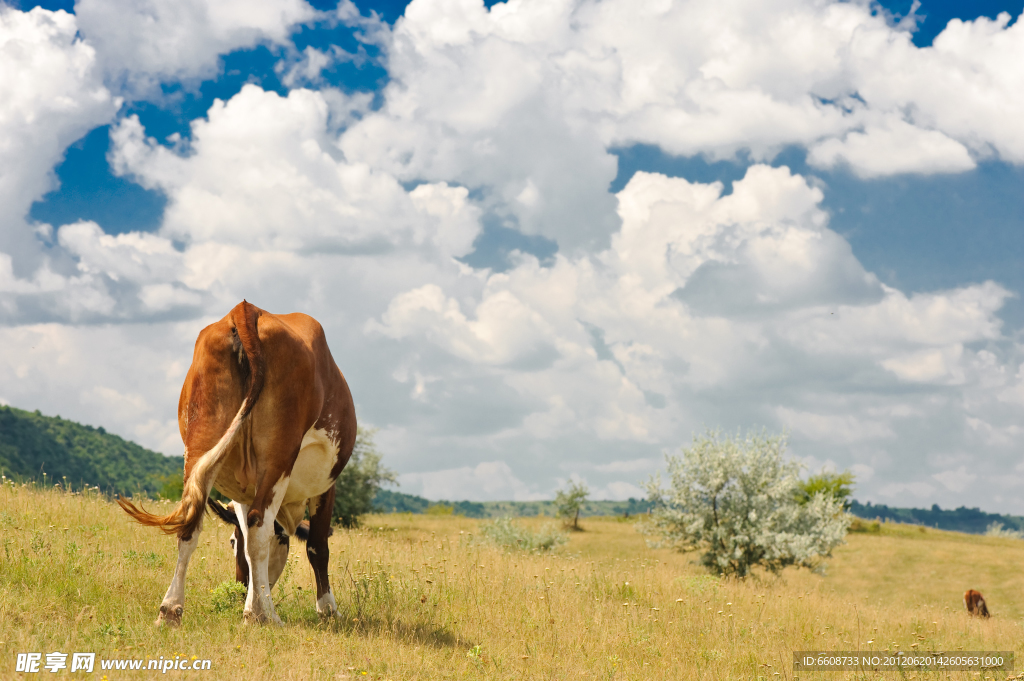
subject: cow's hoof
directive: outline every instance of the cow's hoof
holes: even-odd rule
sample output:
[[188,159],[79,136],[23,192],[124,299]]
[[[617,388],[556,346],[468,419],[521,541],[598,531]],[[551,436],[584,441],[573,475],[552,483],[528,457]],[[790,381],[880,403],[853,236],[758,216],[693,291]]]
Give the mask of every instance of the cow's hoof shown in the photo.
[[316,603],[316,609],[322,620],[323,619],[332,619],[339,616],[338,614],[336,602],[332,593],[329,591],[319,598]]
[[183,606],[179,605],[173,606],[161,605],[159,614],[155,623],[157,627],[168,626],[176,628],[180,626],[183,613]]
[[243,612],[243,621],[245,624],[256,625],[283,625],[283,623],[277,615],[275,614],[270,617],[263,613]]
[[332,621],[336,619],[340,618],[340,612],[336,611],[318,611],[319,618],[323,621]]

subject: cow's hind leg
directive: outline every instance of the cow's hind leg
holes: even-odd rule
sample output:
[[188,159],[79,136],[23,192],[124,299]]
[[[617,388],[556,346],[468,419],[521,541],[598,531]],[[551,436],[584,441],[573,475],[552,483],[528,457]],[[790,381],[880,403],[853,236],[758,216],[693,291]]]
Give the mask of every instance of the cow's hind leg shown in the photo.
[[271,503],[264,511],[262,525],[254,524],[251,528],[247,524],[250,507],[236,503],[235,508],[245,539],[245,550],[249,571],[249,585],[242,618],[247,622],[256,623],[272,622],[281,625],[281,621],[276,613],[271,596],[271,585],[268,572],[268,566],[272,542],[276,543],[274,528],[274,520],[287,486],[287,478],[282,478],[275,486]]
[[188,540],[178,538],[178,558],[173,577],[170,585],[161,604],[156,626],[166,624],[177,627],[181,624],[184,607],[185,587],[185,578],[191,556],[198,545],[198,538],[200,534],[202,525],[201,521]]
[[311,500],[310,505],[311,518],[306,548],[307,556],[314,572],[317,591],[316,609],[321,616],[330,617],[337,615],[336,602],[330,587],[328,575],[329,550],[328,541],[335,497],[335,488],[333,484],[328,491]]

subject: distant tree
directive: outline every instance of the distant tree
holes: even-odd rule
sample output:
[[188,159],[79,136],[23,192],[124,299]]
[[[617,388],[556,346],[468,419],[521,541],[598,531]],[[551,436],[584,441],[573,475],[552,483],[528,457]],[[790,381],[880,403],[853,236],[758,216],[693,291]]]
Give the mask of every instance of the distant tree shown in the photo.
[[807,504],[816,494],[820,493],[830,496],[842,504],[844,511],[848,511],[852,500],[850,498],[853,492],[854,474],[848,470],[841,473],[837,473],[824,470],[817,475],[810,476],[806,481],[800,481],[796,496],[797,501],[802,505]]
[[336,492],[333,515],[335,520],[345,527],[354,527],[358,526],[360,516],[372,512],[374,499],[379,489],[385,484],[397,484],[396,473],[381,464],[382,454],[378,451],[373,439],[376,430],[359,427],[354,451],[348,463],[336,481]]
[[584,483],[570,480],[567,488],[556,493],[555,503],[558,515],[563,521],[566,526],[578,531],[581,529],[578,522],[580,510],[589,495],[589,490]]
[[797,501],[800,485],[798,464],[784,458],[786,443],[785,436],[752,435],[730,438],[711,431],[699,437],[678,456],[666,456],[671,485],[665,490],[658,475],[647,483],[649,497],[655,505],[647,531],[663,535],[663,543],[683,550],[702,549],[701,561],[710,571],[744,578],[756,564],[776,573],[788,565],[816,568],[844,538],[850,522],[839,501],[828,493],[816,492],[804,505]]
[[454,505],[439,502],[430,505],[426,510],[427,515],[449,516],[453,515],[455,509]]
[[157,495],[161,498],[176,501],[180,500],[183,493],[183,475],[169,475],[162,478],[164,483]]

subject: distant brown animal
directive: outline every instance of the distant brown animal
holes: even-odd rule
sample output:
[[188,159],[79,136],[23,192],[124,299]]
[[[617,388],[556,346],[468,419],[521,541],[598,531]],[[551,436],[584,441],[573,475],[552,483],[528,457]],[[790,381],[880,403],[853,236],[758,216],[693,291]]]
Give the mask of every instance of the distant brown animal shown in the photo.
[[975,590],[969,590],[964,593],[963,598],[966,609],[970,615],[986,618],[990,617],[985,600],[981,593]]
[[168,516],[153,515],[120,498],[121,507],[139,522],[178,536],[178,560],[172,581],[161,605],[157,623],[180,625],[184,609],[185,577],[190,557],[197,546],[208,497],[214,487],[233,500],[239,534],[236,544],[244,549],[248,586],[243,615],[245,621],[281,623],[271,599],[270,558],[274,553],[275,575],[279,573],[289,548],[280,535],[294,535],[308,507],[310,521],[306,551],[316,582],[316,610],[324,616],[337,616],[337,606],[328,581],[328,539],[335,494],[335,481],[352,454],[357,428],[353,400],[346,381],[330,353],[322,326],[305,314],[273,315],[244,301],[200,333],[178,403],[178,425],[184,444],[184,489],[181,501]]

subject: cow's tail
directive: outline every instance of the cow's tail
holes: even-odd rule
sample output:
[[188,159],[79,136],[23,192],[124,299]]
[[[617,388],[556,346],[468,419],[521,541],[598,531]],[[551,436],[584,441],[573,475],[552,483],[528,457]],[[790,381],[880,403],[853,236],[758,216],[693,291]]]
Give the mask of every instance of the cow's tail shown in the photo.
[[246,396],[231,423],[215,446],[202,455],[192,469],[185,483],[181,500],[172,512],[165,516],[158,516],[147,512],[121,497],[117,500],[122,509],[143,525],[159,527],[166,535],[177,535],[182,541],[189,541],[201,522],[210,492],[224,457],[230,449],[242,424],[250,415],[262,391],[265,373],[265,361],[258,335],[257,327],[258,309],[244,301],[232,311],[232,321],[248,363],[250,380]]

